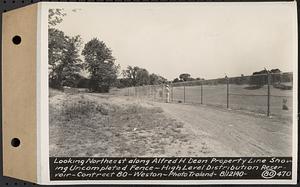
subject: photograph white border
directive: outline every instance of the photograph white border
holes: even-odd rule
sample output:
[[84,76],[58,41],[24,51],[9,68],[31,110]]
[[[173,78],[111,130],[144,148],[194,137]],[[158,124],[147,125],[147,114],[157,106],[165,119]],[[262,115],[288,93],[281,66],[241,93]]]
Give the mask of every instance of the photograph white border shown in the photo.
[[247,4],[252,5],[264,3],[267,4],[279,4],[290,5],[294,11],[294,23],[296,27],[293,32],[295,36],[293,64],[294,65],[293,82],[293,153],[292,176],[292,180],[77,180],[55,181],[50,181],[49,154],[49,122],[48,99],[49,90],[48,85],[48,8],[69,8],[70,4],[74,7],[81,8],[86,5],[91,4],[99,4],[113,6],[117,4],[120,5],[130,5],[135,2],[130,3],[110,2],[99,2],[95,3],[81,2],[42,2],[38,3],[38,16],[37,55],[37,101],[42,101],[37,103],[37,133],[38,135],[37,140],[38,144],[37,151],[37,168],[38,174],[37,178],[38,184],[53,185],[65,184],[69,185],[76,184],[155,184],[172,185],[210,184],[208,185],[215,184],[297,184],[297,169],[298,137],[297,117],[298,111],[298,55],[297,8],[296,1],[290,2],[158,2],[160,3],[152,2],[138,2],[138,4],[149,4],[147,3],[155,4],[186,4],[184,3],[199,5],[223,5],[234,4],[246,6]]

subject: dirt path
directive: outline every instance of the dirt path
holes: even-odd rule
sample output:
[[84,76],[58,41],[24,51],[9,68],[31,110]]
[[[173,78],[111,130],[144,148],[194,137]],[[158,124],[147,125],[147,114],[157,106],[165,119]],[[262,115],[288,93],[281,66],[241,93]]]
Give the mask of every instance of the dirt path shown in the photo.
[[[223,156],[288,156],[292,155],[292,123],[289,121],[285,121],[273,118],[269,118],[264,116],[257,116],[248,114],[244,114],[224,109],[213,108],[208,106],[196,106],[183,104],[161,103],[154,103],[154,105],[160,106],[167,113],[175,118],[184,122],[186,128],[190,128],[193,133],[200,136],[205,132],[212,140],[216,140],[223,145],[223,150],[216,150],[214,151],[224,153]],[[219,146],[215,148],[222,148],[222,147]]]

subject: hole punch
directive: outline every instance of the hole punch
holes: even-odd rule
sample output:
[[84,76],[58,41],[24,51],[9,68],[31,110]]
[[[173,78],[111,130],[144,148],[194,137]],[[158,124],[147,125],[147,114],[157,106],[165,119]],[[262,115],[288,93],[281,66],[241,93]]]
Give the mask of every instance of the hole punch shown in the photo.
[[13,37],[12,40],[15,45],[19,45],[21,42],[21,37],[17,35]]
[[11,145],[14,147],[18,147],[20,144],[21,143],[19,139],[17,138],[13,138],[11,141]]

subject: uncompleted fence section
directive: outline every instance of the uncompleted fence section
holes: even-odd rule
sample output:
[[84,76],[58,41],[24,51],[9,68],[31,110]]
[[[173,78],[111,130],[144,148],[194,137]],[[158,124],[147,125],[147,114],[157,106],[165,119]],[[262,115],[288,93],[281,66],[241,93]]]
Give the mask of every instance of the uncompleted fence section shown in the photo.
[[261,74],[249,76],[232,77],[228,77],[216,79],[188,81],[174,83],[170,83],[167,89],[166,84],[158,85],[147,85],[135,87],[124,88],[120,89],[120,93],[123,95],[136,97],[150,100],[158,102],[166,102],[167,92],[169,93],[170,102],[175,103],[182,103],[199,104],[212,105],[231,109],[242,110],[269,115],[276,115],[292,117],[293,87],[292,83],[293,81],[293,73],[268,73],[266,74]]

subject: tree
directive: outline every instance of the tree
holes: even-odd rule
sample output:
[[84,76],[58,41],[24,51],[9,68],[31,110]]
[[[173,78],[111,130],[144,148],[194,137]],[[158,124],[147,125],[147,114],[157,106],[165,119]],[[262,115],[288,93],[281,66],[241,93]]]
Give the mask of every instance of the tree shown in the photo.
[[48,14],[48,58],[49,80],[49,86],[53,87],[54,88],[61,88],[61,81],[59,73],[63,69],[61,65],[63,57],[63,53],[65,46],[65,36],[64,32],[54,28],[54,26],[55,26],[63,21],[63,17],[66,15],[63,11],[63,9],[49,9]]
[[48,27],[51,28],[52,28],[63,21],[63,17],[66,16],[66,12],[65,14],[64,9],[49,9],[48,14]]
[[167,79],[159,75],[152,73],[151,75],[150,73],[149,80],[150,78],[150,83],[151,85],[155,85],[167,83]]
[[195,79],[191,78],[191,75],[187,73],[184,73],[179,75],[180,80],[185,81],[190,81]]
[[149,73],[146,69],[140,68],[139,68],[136,74],[136,82],[138,86],[147,85],[150,83]]
[[59,43],[55,42],[52,44],[60,46],[52,47],[51,52],[52,53],[49,57],[49,85],[54,88],[61,89],[63,86],[76,87],[76,83],[80,78],[79,74],[82,68],[82,62],[79,56],[79,49],[82,44],[80,36],[70,37],[65,36],[60,32],[58,32],[61,40]]
[[75,83],[78,83],[76,84],[77,88],[89,88],[89,81],[91,81],[87,78],[83,76],[80,76],[78,80],[79,81]]
[[131,86],[137,86],[137,72],[138,72],[140,68],[136,66],[132,67],[133,66],[127,66],[127,69],[123,70],[122,74],[123,74],[124,77],[130,80],[131,84]]
[[63,69],[61,73],[62,78],[61,79],[61,86],[77,87],[77,83],[81,77],[79,73],[81,72],[82,66],[82,61],[80,58],[79,54],[79,50],[82,44],[82,41],[79,35],[74,37],[66,37],[65,42],[66,42],[65,49],[63,52],[63,57],[61,66],[63,66]]
[[49,63],[48,61],[49,77],[49,86],[55,88],[60,89],[64,87],[62,86],[76,87],[79,82],[81,78],[80,73],[82,69],[82,62],[79,55],[79,51],[82,44],[80,36],[70,37],[71,36],[66,36],[64,32],[54,27],[63,21],[63,17],[67,15],[66,14],[63,9],[49,9],[48,16],[48,57]]
[[132,86],[131,81],[130,79],[126,78],[118,78],[120,79],[116,79],[118,80],[116,81],[114,86],[118,88],[131,87]]
[[130,86],[152,85],[155,85],[165,83],[167,82],[167,79],[159,75],[153,73],[149,75],[149,73],[146,69],[135,66],[134,67],[130,66],[127,66],[127,67],[122,73],[124,77],[124,81],[126,78],[126,84]]
[[63,57],[63,52],[66,44],[65,41],[65,36],[63,32],[59,30],[51,28],[48,31],[49,38],[48,36],[48,61],[49,81],[49,86],[55,88],[61,88],[61,84],[59,79],[58,78],[60,70],[57,68],[61,65]]
[[175,83],[180,82],[182,81],[177,78],[175,78],[172,82]]
[[91,91],[100,92],[108,92],[110,87],[112,86],[117,79],[117,77],[119,66],[114,64],[115,60],[116,59],[112,56],[112,52],[111,49],[107,47],[105,43],[96,38],[93,39],[84,45],[85,46],[82,52],[82,56],[83,55],[85,60],[84,64],[84,68],[90,73],[90,83],[89,88]]

